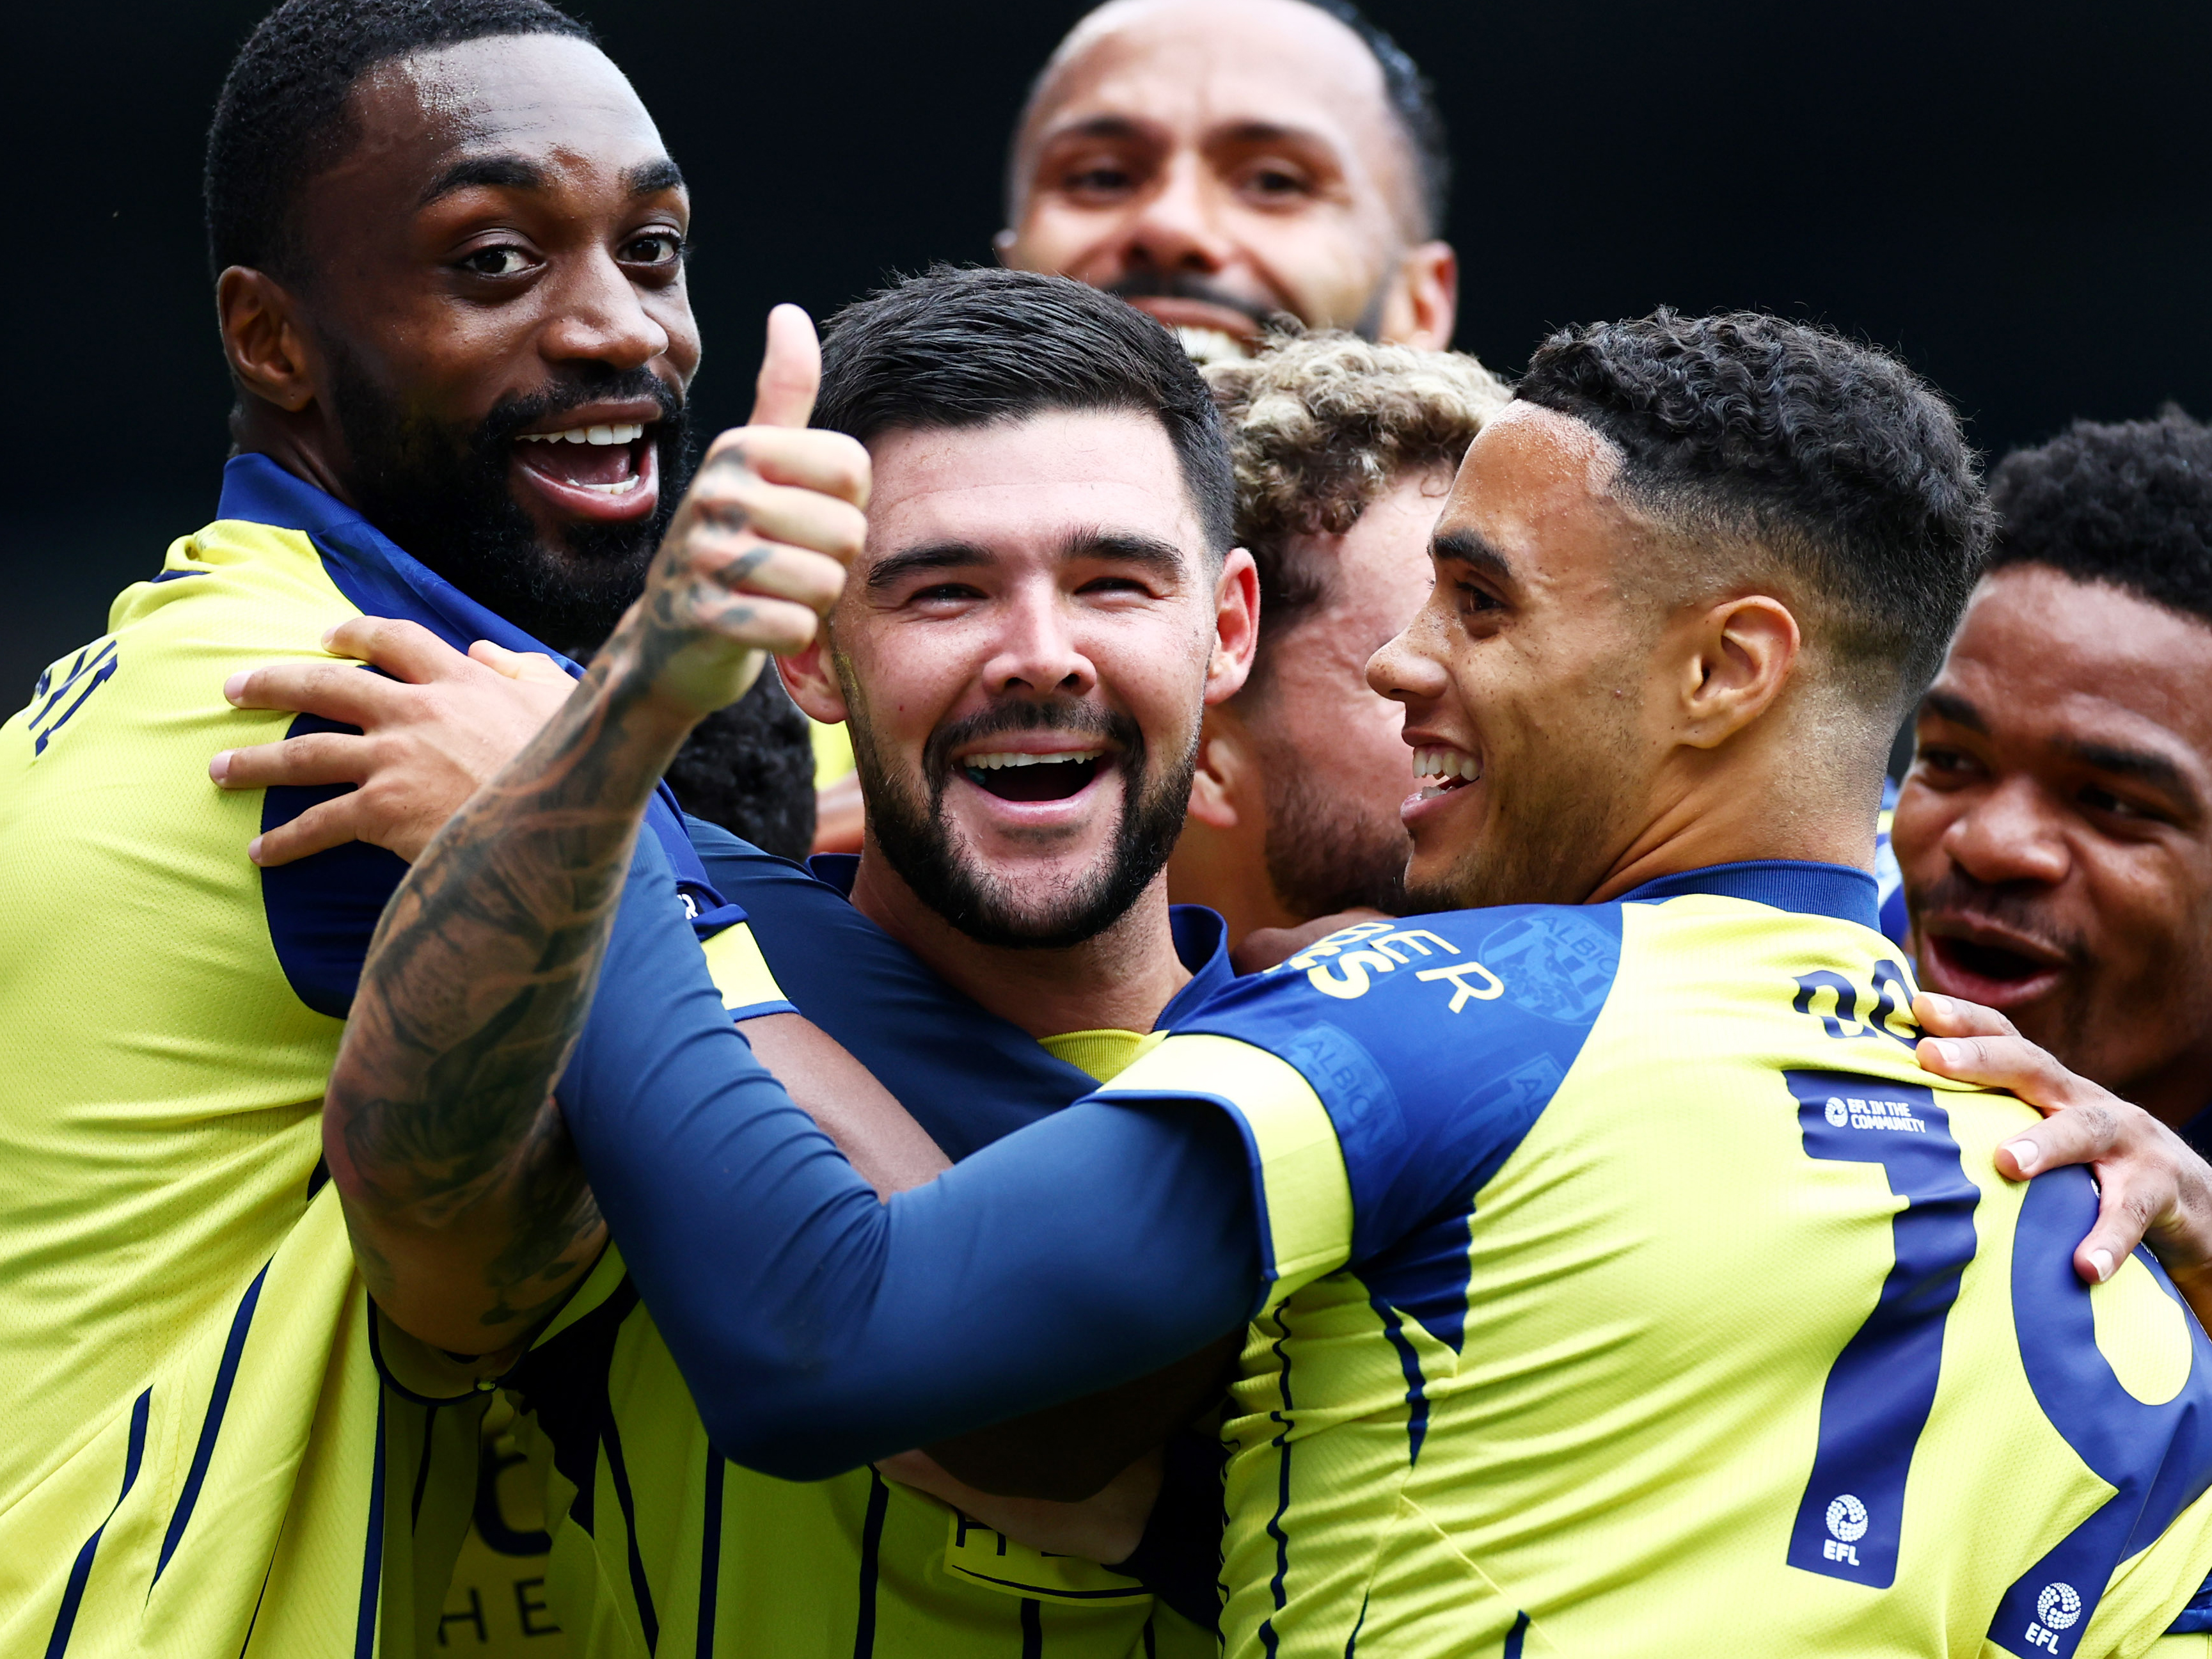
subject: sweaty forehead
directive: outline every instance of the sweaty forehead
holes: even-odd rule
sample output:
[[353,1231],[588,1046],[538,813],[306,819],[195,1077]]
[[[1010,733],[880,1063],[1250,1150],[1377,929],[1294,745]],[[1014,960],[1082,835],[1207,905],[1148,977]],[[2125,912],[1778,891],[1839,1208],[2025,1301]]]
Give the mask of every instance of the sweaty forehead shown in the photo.
[[1271,123],[1300,127],[1334,139],[1395,185],[1400,182],[1407,161],[1387,98],[1381,68],[1364,43],[1344,24],[1303,0],[1118,0],[1086,17],[1064,41],[1048,66],[1024,127],[1023,143],[1030,146],[1052,130],[1103,116],[1121,116],[1164,124],[1182,137],[1225,125]]
[[617,171],[663,152],[658,131],[626,77],[597,47],[574,38],[543,34],[490,37],[388,60],[365,74],[348,100],[356,142],[353,161],[400,172],[415,185],[464,155],[495,152],[550,161],[600,164]]
[[2081,582],[2047,567],[2017,564],[1985,577],[1970,605],[1937,686],[1967,699],[1993,732],[2041,741],[2167,738],[2160,747],[2183,746],[2212,769],[2212,626],[2114,586]]
[[1074,538],[1102,533],[1147,537],[1199,554],[1204,538],[1165,428],[1154,416],[1124,411],[1048,412],[1017,420],[960,428],[893,428],[868,441],[873,470],[866,561],[926,544],[964,544],[1006,556],[1057,553]]

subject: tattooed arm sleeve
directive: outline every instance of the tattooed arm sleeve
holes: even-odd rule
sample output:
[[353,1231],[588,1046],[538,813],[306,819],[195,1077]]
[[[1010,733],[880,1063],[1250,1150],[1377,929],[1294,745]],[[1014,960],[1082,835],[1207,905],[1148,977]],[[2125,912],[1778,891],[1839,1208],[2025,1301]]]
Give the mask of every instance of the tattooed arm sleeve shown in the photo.
[[1243,1149],[1224,1114],[1080,1103],[994,1143],[925,1185],[881,1203],[732,1030],[674,905],[636,882],[623,901],[599,1005],[559,1090],[569,1124],[625,1260],[690,1387],[718,1449],[742,1463],[787,1479],[813,1479],[1153,1371],[1242,1324],[1261,1286],[1255,1218]]

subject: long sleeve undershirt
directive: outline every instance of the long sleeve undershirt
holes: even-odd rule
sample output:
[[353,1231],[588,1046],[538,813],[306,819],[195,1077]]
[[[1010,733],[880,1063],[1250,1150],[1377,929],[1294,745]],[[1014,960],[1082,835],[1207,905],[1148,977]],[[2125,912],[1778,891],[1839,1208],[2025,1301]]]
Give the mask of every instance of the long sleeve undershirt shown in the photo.
[[1232,1329],[1249,1316],[1261,1289],[1255,1215],[1246,1152],[1227,1116],[1206,1104],[1076,1104],[983,1148],[931,1182],[883,1202],[758,1061],[723,1009],[655,846],[641,842],[583,1037],[557,1091],[602,1210],[718,1449],[738,1462],[784,1479],[816,1479],[1150,1373]]

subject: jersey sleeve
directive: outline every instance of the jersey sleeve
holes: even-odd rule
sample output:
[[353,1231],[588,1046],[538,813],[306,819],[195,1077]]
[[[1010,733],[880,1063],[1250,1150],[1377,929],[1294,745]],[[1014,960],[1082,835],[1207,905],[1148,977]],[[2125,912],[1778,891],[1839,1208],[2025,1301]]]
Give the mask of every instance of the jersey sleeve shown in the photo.
[[[633,877],[624,896],[586,1028],[556,1091],[602,1210],[718,1449],[744,1464],[786,1479],[814,1479],[1109,1387],[1195,1352],[1241,1322],[1258,1284],[1254,1222],[1239,1150],[1218,1116],[1082,1102],[988,1146],[928,1183],[883,1202],[757,1060],[732,1021],[666,884]],[[653,988],[649,1008],[604,994],[620,985]],[[640,865],[659,858],[649,838],[640,842]]]
[[1243,1138],[1261,1223],[1271,1303],[1336,1267],[1368,1261],[1448,1206],[1466,1206],[1518,1145],[1573,1065],[1618,974],[1621,934],[1619,907],[1514,907],[1362,924],[1332,935],[1267,973],[1237,981],[1181,1022],[1168,1041],[1116,1079],[1098,1098],[1204,1099],[1230,1112]]

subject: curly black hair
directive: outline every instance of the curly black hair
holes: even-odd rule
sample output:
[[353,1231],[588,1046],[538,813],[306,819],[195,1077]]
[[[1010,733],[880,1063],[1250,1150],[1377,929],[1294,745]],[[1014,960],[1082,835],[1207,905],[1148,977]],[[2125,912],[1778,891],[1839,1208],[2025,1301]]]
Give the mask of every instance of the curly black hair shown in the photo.
[[293,212],[305,182],[342,159],[352,138],[344,116],[347,96],[362,76],[380,63],[419,52],[497,35],[554,34],[596,43],[591,28],[545,0],[286,0],[258,24],[234,60],[221,90],[208,137],[204,186],[210,274],[237,264],[295,279],[304,270]]
[[667,769],[666,779],[685,811],[722,827],[763,850],[795,862],[807,857],[817,826],[814,759],[809,721],[787,694],[773,665],[764,665],[754,684],[739,701],[708,715],[696,726]]
[[2170,404],[2154,419],[2104,424],[2079,419],[2049,443],[2009,453],[1990,474],[1991,500],[2001,522],[1988,563],[1991,570],[2021,563],[2044,564],[2081,581],[2114,585],[2170,609],[2212,622],[2212,428]]
[[1853,696],[1886,718],[1902,714],[1932,680],[1982,566],[1994,523],[1972,452],[1948,401],[1894,357],[1819,327],[1749,311],[1687,319],[1664,308],[1644,319],[1560,331],[1538,348],[1515,395],[1592,425],[1622,452],[1622,491],[1657,521],[1683,532],[1701,558],[1736,558],[1731,542],[1797,580],[1816,614],[1802,617],[1809,640],[1823,639]]
[[1012,270],[939,265],[846,307],[823,330],[823,377],[812,423],[866,441],[887,429],[976,428],[1053,410],[1127,410],[1157,417],[1168,433],[1211,552],[1224,555],[1231,544],[1237,495],[1225,435],[1207,385],[1174,336],[1150,316],[1097,289],[1068,277]]

